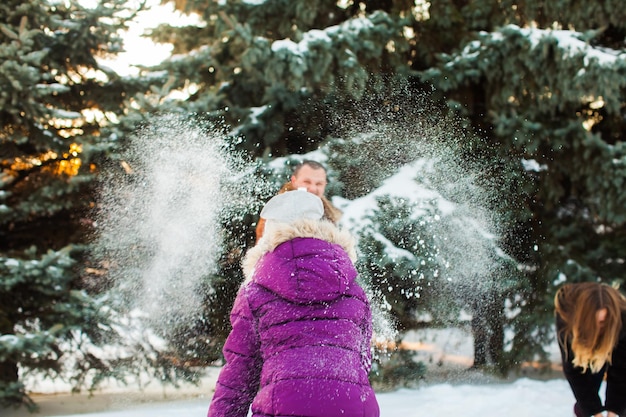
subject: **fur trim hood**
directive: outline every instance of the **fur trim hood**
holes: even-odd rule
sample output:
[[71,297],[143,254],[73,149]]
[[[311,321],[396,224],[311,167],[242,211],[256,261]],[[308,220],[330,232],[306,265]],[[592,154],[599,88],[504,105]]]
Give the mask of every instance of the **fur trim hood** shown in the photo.
[[302,219],[289,224],[274,222],[266,222],[263,236],[256,245],[248,251],[242,263],[243,270],[246,282],[251,280],[258,262],[266,253],[271,252],[283,243],[296,238],[313,238],[322,240],[339,245],[344,249],[353,263],[357,261],[354,237],[348,231],[340,229],[328,220],[316,220]]

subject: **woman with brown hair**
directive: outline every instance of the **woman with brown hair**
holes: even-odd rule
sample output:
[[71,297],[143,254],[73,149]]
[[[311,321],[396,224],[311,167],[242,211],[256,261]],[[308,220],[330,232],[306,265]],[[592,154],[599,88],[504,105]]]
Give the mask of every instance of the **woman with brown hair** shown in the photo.
[[[557,291],[555,298],[557,337],[561,353],[564,374],[568,381],[575,397],[574,414],[579,417],[602,416],[603,411],[607,411],[607,417],[626,416],[626,298],[616,289],[606,284],[593,282],[586,282],[574,284],[566,284]],[[606,374],[606,402],[602,404],[598,391]]]

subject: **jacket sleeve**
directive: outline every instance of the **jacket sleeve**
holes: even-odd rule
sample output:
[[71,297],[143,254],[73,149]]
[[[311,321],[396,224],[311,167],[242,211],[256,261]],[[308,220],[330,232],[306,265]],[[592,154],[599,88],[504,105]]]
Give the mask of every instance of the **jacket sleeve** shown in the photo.
[[[589,369],[583,373],[581,367],[576,367],[571,363],[574,355],[571,349],[570,339],[566,339],[565,343],[559,343],[561,355],[563,371],[579,406],[583,410],[586,415],[590,416],[602,412],[604,409],[599,395],[599,391],[604,375],[604,369],[597,373],[592,373]],[[564,323],[561,318],[557,316],[556,324],[557,336],[560,335],[560,331],[563,327]]]
[[615,413],[620,416],[626,416],[626,330],[622,330],[620,339],[612,354],[612,362],[608,369],[607,376],[606,401],[606,409]]
[[216,384],[216,388],[208,412],[208,417],[246,417],[250,406],[258,390],[260,382],[260,374],[262,363],[261,359],[259,338],[254,319],[245,295],[246,287],[242,287],[237,296],[230,317],[232,329],[225,343],[223,351],[226,362],[220,373]]
[[371,369],[372,365],[372,341],[373,329],[371,308],[368,301],[365,295],[365,311],[364,318],[362,326],[363,332],[363,337],[361,349],[361,359],[362,365],[367,373],[369,373]]

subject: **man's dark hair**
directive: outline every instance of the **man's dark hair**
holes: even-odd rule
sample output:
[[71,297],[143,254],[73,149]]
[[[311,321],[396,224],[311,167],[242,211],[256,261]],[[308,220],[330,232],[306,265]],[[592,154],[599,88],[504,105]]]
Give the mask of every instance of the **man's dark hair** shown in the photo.
[[308,166],[313,169],[323,169],[325,173],[326,172],[326,168],[320,163],[316,161],[310,160],[303,160],[303,161],[296,165],[293,171],[293,175],[296,175],[303,166]]

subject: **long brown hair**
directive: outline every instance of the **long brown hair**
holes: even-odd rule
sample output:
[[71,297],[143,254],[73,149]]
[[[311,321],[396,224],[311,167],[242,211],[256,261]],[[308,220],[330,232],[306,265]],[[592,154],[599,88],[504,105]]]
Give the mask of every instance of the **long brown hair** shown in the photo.
[[[605,364],[611,362],[612,351],[617,343],[622,326],[622,314],[626,309],[626,298],[615,288],[603,283],[590,282],[573,284],[566,284],[557,291],[555,298],[555,311],[565,324],[558,335],[558,340],[564,350],[568,339],[571,343],[571,348],[573,353],[572,364],[580,367],[585,371],[590,368],[592,372],[599,372]],[[606,308],[607,312],[606,318],[602,326],[598,325],[596,317],[597,311]]]

